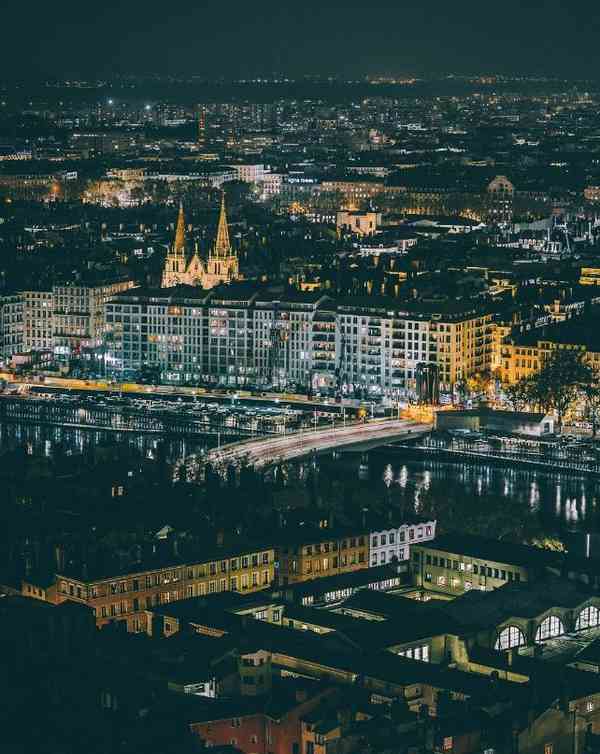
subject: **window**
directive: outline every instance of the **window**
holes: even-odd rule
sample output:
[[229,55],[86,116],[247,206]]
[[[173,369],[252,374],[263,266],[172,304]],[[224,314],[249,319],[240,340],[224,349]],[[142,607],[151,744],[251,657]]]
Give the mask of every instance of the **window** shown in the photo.
[[594,606],[588,606],[580,612],[576,622],[575,629],[577,631],[600,625],[600,610]]
[[535,641],[539,643],[547,639],[555,637],[564,634],[564,627],[562,621],[557,616],[551,615],[544,619],[544,620],[536,630]]
[[524,646],[526,643],[524,633],[516,626],[512,625],[504,628],[499,634],[494,647],[496,650],[503,651],[515,647]]

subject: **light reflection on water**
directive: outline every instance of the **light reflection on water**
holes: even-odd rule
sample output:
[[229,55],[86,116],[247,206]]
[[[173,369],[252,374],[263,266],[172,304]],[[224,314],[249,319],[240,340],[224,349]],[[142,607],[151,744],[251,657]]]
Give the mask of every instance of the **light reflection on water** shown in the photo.
[[443,529],[530,541],[542,538],[554,539],[579,552],[583,551],[583,534],[592,533],[593,555],[600,556],[600,518],[597,513],[597,502],[600,497],[600,479],[493,465],[442,462],[438,461],[405,459],[395,450],[378,449],[367,455],[343,454],[340,461],[320,458],[320,476],[338,480],[346,475],[356,480],[356,484],[374,501],[386,499],[401,510],[426,515],[436,515]]
[[162,446],[167,462],[176,463],[190,454],[202,452],[215,444],[213,437],[192,439],[176,436],[166,438],[160,435],[145,433],[118,433],[99,430],[89,430],[69,427],[43,426],[32,424],[11,424],[0,424],[0,452],[26,447],[28,453],[35,456],[43,456],[49,458],[58,453],[73,455],[83,454],[101,445],[113,444],[135,448],[145,457],[151,459],[155,458],[159,447]]

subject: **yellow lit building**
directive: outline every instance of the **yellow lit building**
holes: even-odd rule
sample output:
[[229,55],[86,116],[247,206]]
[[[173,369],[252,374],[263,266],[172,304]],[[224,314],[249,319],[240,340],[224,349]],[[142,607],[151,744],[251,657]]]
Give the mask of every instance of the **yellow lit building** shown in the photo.
[[552,325],[546,328],[531,331],[504,339],[495,345],[494,363],[498,374],[503,383],[511,384],[537,373],[554,350],[561,349],[575,350],[583,354],[584,360],[600,372],[600,336],[594,323],[589,321],[587,317],[579,317]]
[[100,574],[90,578],[76,577],[66,573],[57,573],[50,583],[39,584],[35,581],[27,580],[22,583],[22,594],[57,604],[67,600],[85,604],[94,610],[97,625],[101,626],[115,620],[126,620],[129,631],[136,632],[145,630],[145,611],[155,606],[198,596],[228,591],[249,593],[268,588],[274,583],[275,549],[268,547],[264,549],[230,548],[217,548],[205,559],[186,562],[175,559],[158,567],[143,563],[135,564],[125,571]]
[[325,529],[312,532],[301,532],[302,535],[277,548],[276,557],[278,564],[277,580],[280,585],[294,584],[320,578],[348,573],[368,567],[368,533],[359,533],[341,534]]
[[489,371],[492,366],[493,345],[495,328],[492,314],[485,312],[470,312],[466,311],[452,316],[441,314],[435,326],[437,345],[437,361],[441,385],[444,389],[449,388],[472,375]]
[[600,267],[582,267],[580,271],[580,276],[579,283],[582,285],[600,285]]

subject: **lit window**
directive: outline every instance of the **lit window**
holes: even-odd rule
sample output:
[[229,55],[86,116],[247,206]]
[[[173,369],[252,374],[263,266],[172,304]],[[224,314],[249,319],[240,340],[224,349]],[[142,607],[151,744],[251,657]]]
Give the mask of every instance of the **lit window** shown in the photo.
[[535,641],[538,643],[550,638],[556,637],[564,634],[564,627],[562,621],[557,616],[551,615],[544,619],[544,620],[537,629],[535,636]]
[[516,626],[511,625],[503,629],[500,633],[496,641],[494,648],[497,650],[502,651],[517,647],[523,646],[526,644],[525,637],[522,631]]
[[582,630],[600,625],[600,611],[594,606],[588,606],[581,611],[577,619],[575,627],[576,630]]

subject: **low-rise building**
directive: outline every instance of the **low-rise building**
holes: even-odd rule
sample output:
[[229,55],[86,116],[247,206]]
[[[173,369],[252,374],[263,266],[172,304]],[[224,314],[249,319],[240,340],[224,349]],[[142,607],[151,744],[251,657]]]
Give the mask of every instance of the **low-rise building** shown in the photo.
[[370,235],[375,233],[382,222],[382,215],[380,212],[358,211],[352,211],[344,210],[338,212],[336,218],[336,226],[339,231],[361,236]]
[[283,538],[283,543],[277,546],[277,581],[280,586],[348,573],[368,568],[368,534],[364,532],[344,532],[326,528],[302,531],[302,528],[292,535]]
[[146,631],[145,612],[155,606],[199,596],[231,591],[244,594],[268,588],[273,584],[275,559],[273,547],[258,548],[247,544],[230,547],[216,547],[199,558],[170,557],[160,564],[151,560],[130,565],[123,569],[105,569],[85,576],[86,567],[76,573],[66,569],[56,573],[41,586],[35,579],[26,579],[21,586],[22,594],[55,603],[60,603],[69,600],[87,605],[93,609],[98,627],[116,620],[126,621],[129,632]]
[[555,559],[555,554],[538,548],[466,535],[444,535],[431,542],[413,545],[411,559],[414,584],[425,593],[430,592],[456,597],[471,590],[491,591],[508,583],[535,580]]
[[369,561],[371,567],[388,564],[395,560],[401,561],[410,559],[410,553],[411,545],[434,539],[436,534],[436,520],[423,520],[412,522],[404,522],[398,525],[387,525],[372,531],[369,536]]

